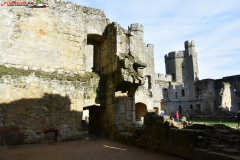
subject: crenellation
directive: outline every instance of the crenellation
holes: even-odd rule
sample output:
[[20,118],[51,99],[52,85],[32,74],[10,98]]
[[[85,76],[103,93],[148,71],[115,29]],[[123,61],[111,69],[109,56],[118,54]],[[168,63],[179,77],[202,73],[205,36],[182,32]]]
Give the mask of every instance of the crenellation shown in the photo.
[[176,55],[176,59],[177,57],[180,58],[180,57],[183,58],[185,56],[185,54],[184,56],[185,51],[178,51]]
[[154,45],[152,44],[147,44],[146,47],[152,49],[154,49]]
[[169,53],[165,55],[165,61],[167,59],[171,59],[176,57],[176,51],[171,51],[173,52],[169,52]]
[[155,80],[166,81],[167,82],[171,82],[172,80],[172,75],[167,74],[163,74],[155,73]]
[[184,45],[186,50],[188,50],[194,48],[195,48],[195,44],[194,41],[188,42],[190,41],[185,41]]
[[139,31],[143,32],[144,30],[144,29],[143,25],[136,23],[132,24],[131,24],[129,28],[131,32],[132,31]]

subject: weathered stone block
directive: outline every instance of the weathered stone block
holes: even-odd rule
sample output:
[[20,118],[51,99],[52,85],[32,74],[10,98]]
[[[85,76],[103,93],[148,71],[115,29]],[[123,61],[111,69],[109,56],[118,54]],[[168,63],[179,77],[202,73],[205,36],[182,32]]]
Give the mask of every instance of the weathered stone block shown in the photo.
[[145,116],[144,117],[144,125],[149,126],[151,126],[153,122],[153,116],[157,116],[158,115],[154,112],[147,112]]
[[117,132],[116,139],[118,142],[126,144],[127,140],[127,134],[126,136],[125,132],[120,132],[122,133],[118,133]]
[[149,137],[147,140],[147,145],[146,143],[147,149],[151,149],[150,150],[155,152],[159,152],[160,144],[160,142],[155,139],[153,139]]
[[188,146],[184,146],[178,145],[175,147],[177,148],[175,153],[173,154],[179,155],[179,156],[184,158],[191,159],[191,158],[193,154],[193,148]]
[[169,138],[171,142],[178,145],[187,146],[192,146],[193,148],[194,144],[195,138],[194,132],[193,130],[185,129],[172,129],[172,127],[169,131]]
[[168,131],[168,127],[162,126],[153,126],[152,125],[150,134],[151,138],[152,138],[160,141],[162,145],[167,139]]
[[159,126],[163,125],[166,121],[170,120],[170,116],[163,116],[155,115],[157,116],[153,116],[152,119],[152,125]]
[[136,142],[134,141],[136,141],[135,137],[131,134],[127,136],[127,140],[126,140],[128,145],[135,146]]
[[136,142],[138,147],[145,149],[147,148],[147,140],[148,140],[146,135],[142,135]]
[[145,128],[138,128],[134,130],[133,134],[135,138],[138,138],[145,133]]

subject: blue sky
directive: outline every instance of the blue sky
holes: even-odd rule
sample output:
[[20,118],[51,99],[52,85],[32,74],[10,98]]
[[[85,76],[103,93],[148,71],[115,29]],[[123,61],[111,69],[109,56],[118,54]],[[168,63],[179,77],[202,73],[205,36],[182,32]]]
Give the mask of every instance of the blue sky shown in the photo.
[[221,77],[240,74],[240,0],[184,0],[133,0],[70,0],[78,4],[94,8],[104,9],[106,15],[112,22],[116,22],[126,29],[131,23],[138,23],[144,25],[144,42],[150,44],[154,44],[155,56],[155,73],[165,73],[164,55],[172,51],[184,50],[184,42],[187,40],[195,40],[196,51],[198,54],[198,62],[200,79],[210,78],[214,79],[223,78]]

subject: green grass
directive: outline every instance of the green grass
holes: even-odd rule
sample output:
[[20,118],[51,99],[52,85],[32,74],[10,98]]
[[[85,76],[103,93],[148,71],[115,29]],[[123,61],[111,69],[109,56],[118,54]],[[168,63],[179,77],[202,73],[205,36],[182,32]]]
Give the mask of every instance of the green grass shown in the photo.
[[192,122],[201,123],[202,122],[206,124],[206,125],[217,124],[225,124],[227,126],[233,127],[237,127],[238,125],[237,121],[211,121],[207,120],[209,121],[205,120],[193,120],[195,121],[190,121]]

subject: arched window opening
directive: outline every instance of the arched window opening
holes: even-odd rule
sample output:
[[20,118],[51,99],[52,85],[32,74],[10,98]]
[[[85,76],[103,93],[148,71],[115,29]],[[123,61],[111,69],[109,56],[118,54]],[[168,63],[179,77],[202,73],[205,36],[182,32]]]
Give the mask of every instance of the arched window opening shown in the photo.
[[191,111],[193,108],[193,106],[191,104],[190,107]]
[[160,101],[160,108],[161,106],[160,110],[163,111],[165,110],[165,103],[163,99]]
[[183,88],[181,92],[182,93],[182,97],[185,97],[185,92]]
[[198,104],[197,103],[196,108],[199,114],[200,112],[201,114],[201,106]]
[[183,107],[179,106],[179,114],[183,113],[182,112],[182,108]]
[[147,112],[147,106],[143,103],[136,103],[135,106],[136,111],[135,109],[136,117],[136,121],[140,121],[142,116],[143,118]]
[[163,91],[164,93],[164,98],[168,98],[168,89],[166,88],[165,87]]
[[149,75],[145,76],[144,87],[147,89],[151,89],[151,76],[147,76]]
[[172,74],[172,81],[176,81],[176,77],[175,74]]

